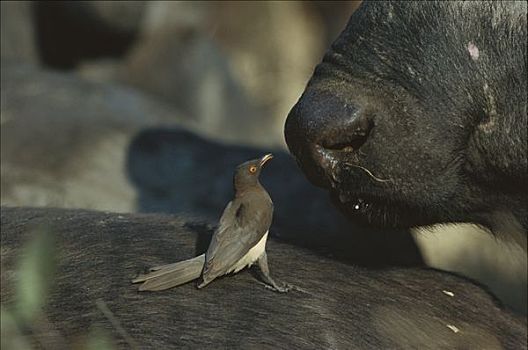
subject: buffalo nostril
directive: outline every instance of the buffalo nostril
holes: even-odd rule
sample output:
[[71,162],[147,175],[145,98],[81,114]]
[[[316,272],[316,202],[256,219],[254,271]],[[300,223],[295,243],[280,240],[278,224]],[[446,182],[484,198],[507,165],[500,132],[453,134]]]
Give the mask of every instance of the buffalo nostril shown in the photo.
[[326,149],[350,152],[357,151],[367,140],[373,127],[373,124],[370,118],[369,118],[363,116],[358,118],[348,125],[346,125],[339,129],[327,134],[320,140],[319,144]]

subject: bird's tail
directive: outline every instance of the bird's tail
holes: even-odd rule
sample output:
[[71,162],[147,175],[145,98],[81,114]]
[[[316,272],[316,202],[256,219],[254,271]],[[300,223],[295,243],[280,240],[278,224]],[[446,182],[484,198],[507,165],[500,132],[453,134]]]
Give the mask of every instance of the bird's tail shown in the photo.
[[171,264],[156,267],[156,270],[146,274],[140,275],[131,282],[134,283],[144,282],[139,287],[139,291],[159,291],[178,286],[200,277],[205,261],[205,253],[194,258]]

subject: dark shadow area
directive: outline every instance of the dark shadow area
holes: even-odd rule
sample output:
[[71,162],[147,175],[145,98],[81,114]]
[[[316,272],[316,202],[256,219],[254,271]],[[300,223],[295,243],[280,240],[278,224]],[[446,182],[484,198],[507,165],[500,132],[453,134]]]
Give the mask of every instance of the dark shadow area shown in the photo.
[[208,224],[201,222],[186,222],[183,226],[190,231],[194,232],[197,234],[195,246],[195,255],[197,256],[206,252],[210,243],[212,236],[214,232],[214,227]]
[[125,54],[137,36],[137,29],[112,26],[107,22],[103,20],[100,14],[95,13],[94,6],[89,6],[81,1],[76,2],[64,1],[37,1],[32,4],[35,23],[35,31],[38,51],[41,61],[52,68],[61,69],[73,69],[79,63],[84,60],[106,57],[119,57]]
[[[273,198],[275,209],[271,235],[286,242],[305,247],[346,262],[374,267],[402,265],[408,266],[424,264],[412,236],[405,230],[371,229],[361,228],[343,217],[331,204],[326,192],[309,184],[287,152],[223,144],[207,140],[187,131],[175,129],[148,129],[141,132],[133,139],[128,152],[127,167],[128,176],[136,187],[138,198],[138,210],[145,212],[159,212],[196,215],[206,218],[210,222],[216,224],[226,204],[231,200],[233,170],[238,164],[272,151],[274,158],[261,175],[261,182]],[[196,253],[204,252],[208,246],[213,227],[202,226],[197,231],[204,233],[199,235]]]

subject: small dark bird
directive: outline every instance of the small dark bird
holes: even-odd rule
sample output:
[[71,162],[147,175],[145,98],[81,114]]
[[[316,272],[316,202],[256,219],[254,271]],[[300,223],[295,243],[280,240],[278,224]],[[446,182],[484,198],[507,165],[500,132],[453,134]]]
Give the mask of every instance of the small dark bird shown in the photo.
[[287,292],[291,287],[286,285],[279,286],[270,275],[265,247],[269,229],[272,221],[273,209],[273,203],[268,193],[259,182],[259,175],[264,164],[273,157],[270,153],[261,158],[245,162],[236,168],[234,176],[234,199],[228,203],[220,219],[219,225],[214,234],[206,253],[191,259],[171,264],[151,268],[150,273],[137,277],[132,283],[143,282],[138,291],[160,291],[183,284],[200,277],[197,287],[201,289],[218,277],[231,273],[235,273],[252,264],[258,262],[266,287],[278,292]]

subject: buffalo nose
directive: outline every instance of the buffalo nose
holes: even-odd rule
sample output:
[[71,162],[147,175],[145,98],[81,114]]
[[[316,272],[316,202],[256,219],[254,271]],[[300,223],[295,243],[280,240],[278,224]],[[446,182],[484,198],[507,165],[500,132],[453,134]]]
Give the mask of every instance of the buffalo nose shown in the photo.
[[316,167],[323,168],[327,166],[326,162],[330,159],[356,152],[366,143],[373,127],[373,119],[356,103],[349,103],[334,95],[324,92],[307,90],[289,113],[285,127],[285,138],[289,148],[298,161],[305,172],[317,173]]

